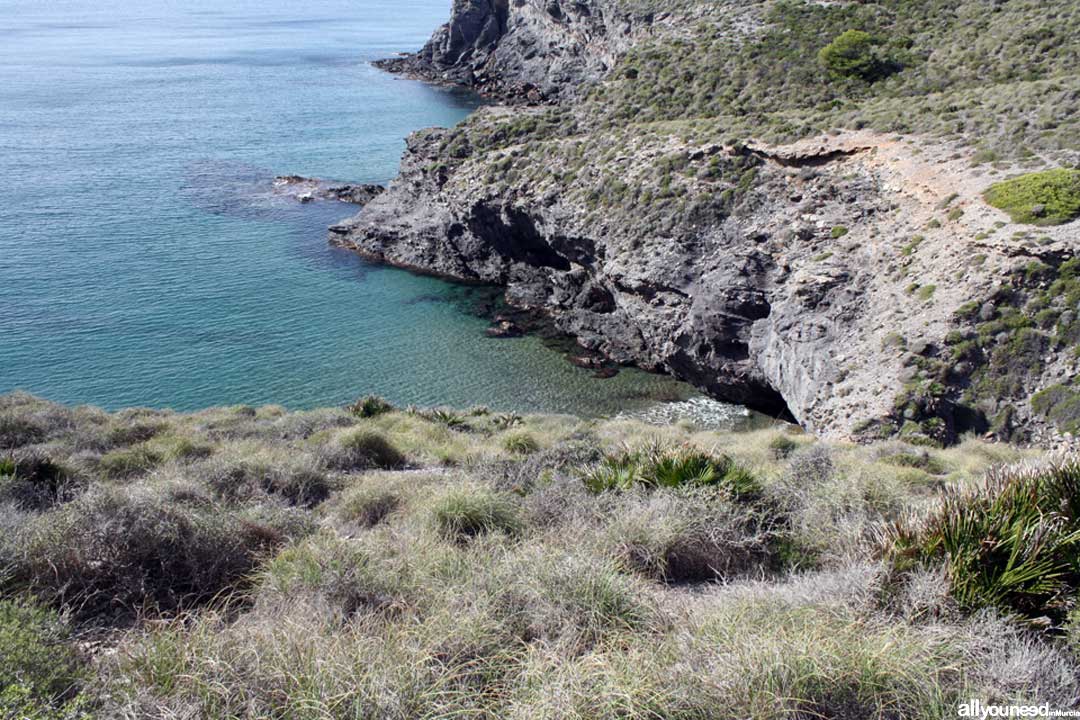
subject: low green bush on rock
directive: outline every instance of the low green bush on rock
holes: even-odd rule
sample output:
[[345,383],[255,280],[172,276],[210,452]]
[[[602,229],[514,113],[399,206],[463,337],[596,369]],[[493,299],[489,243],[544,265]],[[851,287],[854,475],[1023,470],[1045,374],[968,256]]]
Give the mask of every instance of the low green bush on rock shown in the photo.
[[1014,222],[1038,225],[1056,225],[1069,222],[1080,216],[1080,170],[1058,168],[1050,170],[1026,174],[993,184],[985,193],[984,197],[989,204],[1008,213]]

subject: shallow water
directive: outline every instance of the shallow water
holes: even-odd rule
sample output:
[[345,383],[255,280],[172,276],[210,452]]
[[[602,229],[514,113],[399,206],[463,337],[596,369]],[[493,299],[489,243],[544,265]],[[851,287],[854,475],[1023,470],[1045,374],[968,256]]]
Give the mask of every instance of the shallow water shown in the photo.
[[[0,393],[20,388],[64,402],[117,406],[144,405],[188,409],[221,404],[275,402],[295,408],[341,403],[365,393],[378,393],[399,404],[487,405],[497,409],[608,414],[654,409],[658,399],[684,400],[697,395],[682,383],[632,370],[601,381],[534,338],[489,339],[483,333],[487,323],[470,310],[486,292],[370,265],[327,244],[325,227],[355,210],[336,201],[300,205],[268,193],[272,176],[289,173],[360,182],[387,182],[395,173],[406,133],[424,126],[456,124],[475,106],[472,97],[383,74],[368,64],[371,59],[418,47],[448,13],[448,0],[325,0],[315,5],[269,0],[162,1],[0,0]],[[728,424],[746,422],[741,408],[712,404]]]

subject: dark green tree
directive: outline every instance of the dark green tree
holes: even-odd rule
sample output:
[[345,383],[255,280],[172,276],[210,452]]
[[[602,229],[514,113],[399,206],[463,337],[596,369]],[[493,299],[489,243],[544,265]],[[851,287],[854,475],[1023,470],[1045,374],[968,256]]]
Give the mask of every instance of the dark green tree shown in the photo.
[[819,61],[834,79],[861,79],[869,83],[888,75],[895,71],[897,63],[889,61],[880,51],[881,40],[864,31],[849,29],[820,50],[818,54]]

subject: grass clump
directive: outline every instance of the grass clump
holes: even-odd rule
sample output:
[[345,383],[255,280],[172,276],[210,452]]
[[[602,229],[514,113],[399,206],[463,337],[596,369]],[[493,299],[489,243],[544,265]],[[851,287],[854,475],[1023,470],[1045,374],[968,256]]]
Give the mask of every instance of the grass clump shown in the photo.
[[697,582],[760,575],[773,565],[773,544],[779,537],[775,524],[763,514],[704,489],[663,490],[652,493],[625,494],[615,518],[604,532],[610,553],[623,568],[666,583]]
[[155,449],[146,444],[140,444],[132,447],[117,449],[108,453],[101,458],[99,468],[103,475],[112,479],[126,479],[147,472],[159,464],[163,459],[162,454]]
[[799,443],[794,440],[790,437],[784,434],[780,434],[771,439],[768,443],[768,447],[775,458],[781,460],[789,457],[799,448]]
[[342,520],[370,528],[381,522],[401,505],[401,498],[399,494],[390,489],[379,486],[371,482],[366,482],[344,492],[336,508],[336,514]]
[[984,197],[989,204],[1008,213],[1014,222],[1037,225],[1056,225],[1069,222],[1080,216],[1080,170],[1058,168],[1039,172],[1029,173],[993,184],[986,191]]
[[448,491],[437,500],[431,512],[434,525],[443,537],[457,541],[463,541],[476,536],[497,532],[513,535],[521,531],[522,523],[518,506],[504,495],[482,487],[464,487]]
[[922,518],[911,518],[895,523],[888,536],[887,553],[897,569],[906,570],[917,564],[944,563],[950,593],[965,609],[991,607],[1036,621],[1062,623],[1075,601],[1075,594],[1080,587],[1080,462],[1073,460],[1044,466],[991,471],[980,491],[953,488],[944,498],[940,509]]
[[80,618],[108,617],[152,608],[159,611],[171,611],[211,599],[218,591],[230,587],[252,570],[263,552],[287,539],[279,529],[213,507],[196,509],[177,507],[160,497],[103,487],[35,518],[19,537],[21,550],[14,559],[10,583],[57,605],[70,608]]
[[363,428],[350,428],[340,432],[323,452],[323,458],[326,465],[332,469],[347,471],[369,468],[390,469],[404,467],[409,460],[397,447],[381,433]]
[[510,452],[520,455],[527,455],[538,451],[540,447],[538,442],[531,434],[524,432],[515,432],[507,435],[503,441],[503,447]]

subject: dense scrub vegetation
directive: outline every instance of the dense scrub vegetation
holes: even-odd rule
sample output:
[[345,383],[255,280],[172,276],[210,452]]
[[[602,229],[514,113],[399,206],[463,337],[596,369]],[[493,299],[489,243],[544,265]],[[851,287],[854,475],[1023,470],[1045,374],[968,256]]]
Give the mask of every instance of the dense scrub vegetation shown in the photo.
[[1007,212],[1014,222],[1038,225],[1054,225],[1068,222],[1080,216],[1080,170],[1059,169],[1030,173],[996,183],[987,190],[986,197],[988,203]]
[[[718,117],[733,133],[779,140],[835,127],[870,126],[887,131],[957,134],[1006,155],[1076,146],[1075,68],[1080,52],[1068,36],[1080,23],[1080,7],[1073,3],[1045,4],[1034,0],[947,2],[940,0],[884,0],[880,2],[823,4],[788,1],[766,5],[764,30],[748,37],[723,15],[702,23],[680,41],[663,40],[635,47],[593,98],[593,111],[612,120],[633,122]],[[1030,96],[1020,88],[1027,84],[1037,93]]]
[[278,407],[214,409],[188,415],[139,409],[110,414],[88,407],[68,408],[19,394],[0,398],[0,714],[33,717],[383,718],[448,717],[588,718],[853,717],[938,718],[952,714],[959,699],[1036,700],[1065,708],[1078,697],[1080,660],[1069,618],[1075,599],[1076,463],[991,471],[1035,455],[971,440],[945,451],[889,442],[867,447],[825,445],[784,427],[735,436],[626,421],[393,408],[370,397],[349,408],[290,413]]

